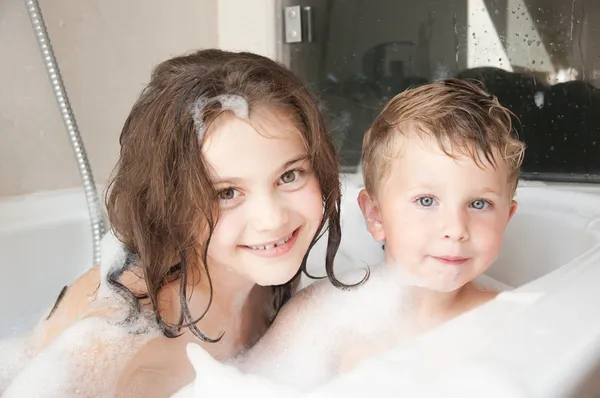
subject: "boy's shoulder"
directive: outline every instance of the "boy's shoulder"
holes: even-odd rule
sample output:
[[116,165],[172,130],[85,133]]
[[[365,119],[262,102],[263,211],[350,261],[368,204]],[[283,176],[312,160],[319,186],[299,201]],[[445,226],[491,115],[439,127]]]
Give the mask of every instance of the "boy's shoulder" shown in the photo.
[[469,311],[486,303],[496,298],[501,292],[501,290],[493,289],[474,282],[471,282],[463,288],[463,292],[462,298],[459,303],[458,312],[460,313]]

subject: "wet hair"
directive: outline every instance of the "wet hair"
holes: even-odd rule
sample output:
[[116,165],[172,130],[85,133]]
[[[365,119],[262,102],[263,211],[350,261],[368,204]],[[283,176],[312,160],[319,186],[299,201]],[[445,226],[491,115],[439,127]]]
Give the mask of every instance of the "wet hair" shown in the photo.
[[378,186],[388,173],[391,161],[398,155],[398,137],[412,131],[419,135],[433,137],[447,156],[455,158],[458,154],[469,157],[480,167],[484,167],[484,160],[493,167],[497,167],[494,151],[499,151],[509,170],[508,181],[514,195],[519,177],[525,146],[517,137],[512,127],[511,112],[500,104],[495,96],[491,95],[478,82],[448,78],[402,92],[389,101],[365,134],[363,142],[362,167],[366,190],[375,197]]
[[[289,298],[302,272],[306,273],[306,262],[310,250],[319,238],[328,230],[325,265],[327,277],[337,287],[345,286],[335,278],[333,270],[334,259],[340,243],[340,188],[338,162],[334,147],[314,98],[299,79],[285,67],[266,57],[244,52],[238,53],[209,49],[173,58],[159,64],[153,71],[150,82],[134,105],[124,125],[120,138],[121,149],[115,175],[110,184],[106,202],[110,223],[118,237],[135,256],[135,267],[140,270],[147,286],[147,294],[137,297],[118,281],[124,270],[108,279],[123,294],[135,297],[137,305],[142,298],[149,298],[160,326],[167,337],[176,337],[185,326],[203,341],[219,341],[206,335],[195,325],[209,309],[212,298],[212,285],[207,266],[207,252],[211,236],[218,220],[217,194],[210,179],[209,166],[201,155],[202,136],[198,130],[199,121],[208,127],[221,113],[229,111],[218,101],[204,101],[225,96],[239,96],[245,100],[250,111],[259,107],[284,110],[300,131],[323,196],[324,213],[322,222],[294,278],[285,284],[273,287],[273,317]],[[209,302],[203,314],[193,320],[188,307],[187,279],[190,269],[203,269],[202,277],[207,278],[210,290]],[[157,298],[160,291],[166,284],[179,280],[181,319],[175,324],[168,324],[160,314]],[[198,111],[198,101],[207,103]]]
[[45,320],[49,320],[57,309],[62,301],[68,289],[68,286],[64,286],[59,293],[59,294],[54,304],[45,319]]

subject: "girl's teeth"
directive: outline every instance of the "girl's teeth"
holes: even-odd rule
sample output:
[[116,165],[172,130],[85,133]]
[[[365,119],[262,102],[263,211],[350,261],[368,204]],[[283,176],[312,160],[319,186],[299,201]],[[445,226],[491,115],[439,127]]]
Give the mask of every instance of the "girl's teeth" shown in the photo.
[[290,239],[291,239],[292,234],[290,236],[275,243],[276,244],[271,244],[263,246],[249,246],[253,249],[258,250],[268,250],[272,249],[277,246],[279,246],[285,243]]

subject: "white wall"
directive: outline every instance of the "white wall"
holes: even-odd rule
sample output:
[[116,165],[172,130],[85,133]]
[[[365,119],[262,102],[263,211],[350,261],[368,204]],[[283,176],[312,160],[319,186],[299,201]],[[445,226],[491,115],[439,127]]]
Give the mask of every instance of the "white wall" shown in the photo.
[[[118,139],[122,125],[138,94],[148,81],[152,67],[171,56],[195,49],[212,47],[256,52],[273,58],[277,58],[275,5],[277,0],[173,0],[169,1],[145,0],[39,0],[52,43],[97,184],[105,184],[118,158]],[[45,71],[23,0],[1,0],[0,5],[0,43],[2,61],[0,65],[0,191],[0,197],[81,186],[80,179],[72,149]]]
[[248,51],[260,54],[275,59],[280,59],[278,44],[280,22],[276,16],[277,0],[217,0],[218,12],[218,42],[220,48],[235,51]]
[[[218,46],[217,11],[217,0],[172,0],[168,1],[146,0],[39,0],[66,87],[90,160],[96,182],[102,184],[106,182],[118,158],[118,139],[122,125],[138,94],[148,81],[152,67],[168,57],[199,48]],[[33,33],[24,2],[20,0],[1,0],[0,5],[0,147],[0,196],[12,195],[81,186],[75,160]]]

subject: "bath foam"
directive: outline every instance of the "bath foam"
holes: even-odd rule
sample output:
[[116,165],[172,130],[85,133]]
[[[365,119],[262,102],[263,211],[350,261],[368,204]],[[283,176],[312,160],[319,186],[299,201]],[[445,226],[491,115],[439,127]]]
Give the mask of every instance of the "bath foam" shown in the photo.
[[112,230],[104,235],[101,242],[100,284],[100,287],[98,293],[98,298],[109,297],[114,294],[113,289],[108,280],[109,275],[116,273],[125,269],[128,264],[128,254],[126,249],[122,242],[118,240],[118,239]]
[[27,365],[32,358],[36,355],[39,350],[39,343],[42,339],[38,327],[46,318],[51,309],[27,317],[38,321],[36,326],[30,331],[25,331],[17,326],[13,331],[12,337],[0,340],[0,397],[8,387],[12,381]]
[[[182,398],[210,396],[226,390],[236,395],[257,396],[324,397],[347,396],[388,396],[435,397],[444,396],[444,390],[434,389],[437,383],[453,384],[454,379],[444,373],[444,369],[451,369],[455,364],[445,362],[444,350],[421,359],[422,348],[410,339],[411,316],[420,299],[412,293],[414,287],[423,287],[422,282],[408,274],[400,266],[377,266],[371,268],[371,277],[364,285],[348,291],[337,289],[326,281],[314,283],[304,294],[312,295],[312,301],[320,304],[298,311],[296,318],[285,322],[295,322],[286,331],[282,345],[272,341],[264,348],[261,341],[247,353],[236,359],[235,365],[243,371],[217,362],[199,347],[188,347],[188,357],[198,372],[197,379],[180,392]],[[336,377],[336,371],[325,361],[336,354],[335,342],[347,337],[350,330],[360,335],[358,340],[368,344],[367,339],[377,342],[378,338],[394,333],[406,333],[409,339],[391,346],[387,351],[364,360],[355,368]],[[447,337],[439,336],[437,346],[451,350],[453,359],[465,353],[455,351],[454,334]],[[343,283],[357,283],[364,275],[363,270],[355,270],[338,276]],[[482,284],[492,288],[498,287],[491,278],[483,278]],[[496,381],[501,384],[503,379],[500,375]],[[487,377],[492,380],[494,376],[492,371]],[[514,395],[491,395],[509,397]],[[467,368],[461,375],[469,373]]]
[[[152,339],[162,335],[151,313],[147,311],[139,311],[131,306],[131,302],[122,297],[108,281],[109,276],[121,273],[131,265],[131,255],[113,233],[109,232],[102,238],[102,257],[100,268],[100,286],[97,297],[77,322],[65,330],[48,346],[38,353],[36,348],[28,345],[36,339],[24,338],[7,343],[6,351],[10,353],[0,361],[9,361],[16,363],[0,376],[6,380],[13,379],[2,397],[77,397],[82,396],[105,397],[114,397],[115,385],[106,381],[116,380],[132,356],[145,344]],[[4,369],[4,364],[0,363],[0,369]]]
[[[287,315],[285,308],[273,324],[272,329],[281,328],[278,334],[268,334],[249,351],[236,358],[236,365],[246,373],[261,376],[279,383],[290,385],[309,391],[325,383],[336,375],[340,352],[347,352],[348,358],[363,354],[361,345],[355,342],[363,342],[365,346],[378,345],[383,340],[407,338],[413,334],[414,309],[417,302],[411,296],[412,285],[404,284],[406,275],[395,267],[377,266],[371,268],[370,278],[362,285],[346,290],[336,288],[327,280],[316,282],[298,295],[311,295],[310,302],[319,304],[297,308]],[[340,281],[347,284],[360,282],[365,275],[364,270],[357,269],[338,276]]]
[[243,97],[236,95],[227,94],[221,95],[212,98],[201,97],[193,104],[191,112],[194,123],[199,140],[202,140],[206,131],[206,126],[204,122],[202,114],[206,106],[212,102],[219,102],[223,110],[228,110],[233,112],[239,119],[248,119],[249,115],[249,107],[247,102]]
[[417,398],[433,398],[446,397],[453,398],[476,397],[482,394],[490,398],[529,398],[525,388],[507,373],[504,367],[494,362],[482,359],[454,366],[449,363],[444,372],[437,372],[412,358],[411,356],[381,354],[365,361],[355,368],[310,391],[304,391],[257,376],[244,374],[232,366],[223,364],[217,361],[198,345],[192,343],[187,346],[187,355],[197,373],[196,380],[179,391],[171,398],[201,398],[221,395],[227,396],[308,398],[361,397],[374,396],[395,398],[401,396]]
[[484,391],[487,397],[496,398],[526,398],[523,389],[515,383],[491,363],[482,363],[450,369],[446,374],[436,377],[410,365],[392,361],[384,355],[377,356],[352,370],[309,392],[304,392],[289,386],[277,383],[258,376],[243,374],[233,367],[218,362],[199,346],[195,344],[188,344],[187,354],[197,373],[195,381],[174,394],[171,398],[199,398],[215,396],[276,397],[302,398],[367,397],[365,396],[392,397],[405,396],[418,398],[459,397],[473,397]]
[[[266,338],[233,362],[243,373],[232,368],[220,375],[220,365],[210,359],[200,356],[194,364],[198,369],[203,368],[199,361],[207,361],[206,366],[217,374],[199,372],[199,387],[210,396],[211,387],[217,392],[231,372],[232,380],[239,378],[254,385],[259,389],[263,388],[265,380],[274,381],[265,388],[285,388],[304,393],[314,390],[327,383],[336,373],[336,358],[341,347],[340,342],[377,342],[381,336],[402,335],[410,336],[413,329],[410,325],[414,308],[418,303],[411,295],[412,288],[422,284],[398,266],[376,266],[370,268],[370,277],[366,283],[348,290],[337,289],[327,281],[316,282],[300,294],[312,296],[310,301],[320,303],[299,310],[286,320],[276,319],[274,327],[279,327],[278,322],[288,322],[283,327],[286,335],[277,336],[280,340]],[[344,284],[355,284],[365,277],[365,269],[356,269],[337,276]],[[188,351],[191,359],[203,352],[199,347]],[[236,384],[232,382],[226,388],[235,390]],[[187,393],[194,388],[188,386]]]
[[[272,340],[267,343],[260,342],[241,358],[242,369],[247,373],[259,375],[274,381],[294,386],[309,392],[328,382],[336,373],[336,365],[326,362],[339,360],[350,364],[358,358],[372,356],[371,352],[385,351],[397,345],[407,344],[419,334],[416,319],[416,310],[421,303],[420,288],[426,286],[424,282],[408,273],[400,265],[381,265],[372,267],[369,280],[363,285],[347,291],[335,288],[327,280],[312,284],[308,294],[312,296],[311,301],[319,304],[304,308],[285,322],[295,322],[286,328],[285,335],[278,336],[282,342]],[[359,282],[364,275],[363,270],[356,270],[337,276],[346,284]],[[340,349],[345,353],[339,356]],[[269,340],[268,335],[262,340]]]
[[21,337],[17,337],[0,341],[0,397],[8,387],[12,381],[21,371],[31,359],[36,351],[30,342],[35,341],[28,335]]
[[[140,324],[134,322],[140,315],[139,301],[130,292],[124,291],[110,282],[110,280],[119,280],[120,276],[126,271],[132,268],[136,260],[136,256],[126,248],[124,244],[120,241],[111,230],[102,238],[101,247],[100,284],[96,300],[101,306],[106,305],[114,307],[115,311],[107,320],[116,324],[125,322],[131,324]],[[93,308],[88,308],[87,313],[94,313]],[[131,331],[135,333],[143,333],[144,330]],[[101,313],[108,314],[105,310],[100,309]]]
[[228,397],[232,396],[261,397],[277,396],[291,398],[299,398],[305,396],[304,394],[284,385],[278,384],[257,376],[244,374],[233,366],[223,364],[216,360],[207,352],[197,344],[191,343],[186,346],[187,355],[196,372],[196,378],[191,384],[179,390],[172,398],[214,397],[219,396]]
[[[4,393],[3,398],[35,397],[40,396],[47,398],[90,396],[97,397],[115,397],[115,382],[127,363],[138,350],[151,339],[160,335],[159,329],[155,328],[143,317],[137,318],[136,323],[148,323],[148,325],[127,325],[110,323],[101,317],[84,319],[69,327],[48,346],[30,361],[26,368],[21,371]],[[146,330],[146,333],[132,333],[127,326],[135,330]]]

